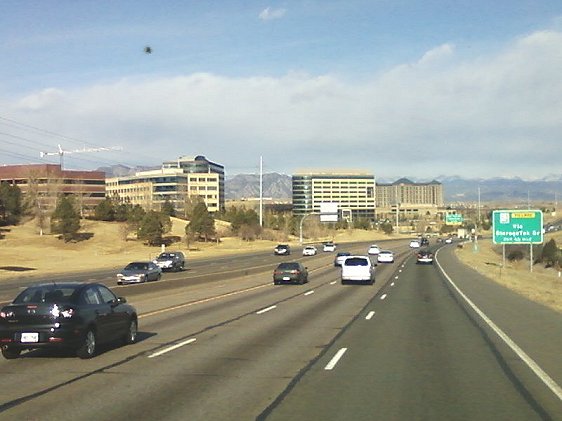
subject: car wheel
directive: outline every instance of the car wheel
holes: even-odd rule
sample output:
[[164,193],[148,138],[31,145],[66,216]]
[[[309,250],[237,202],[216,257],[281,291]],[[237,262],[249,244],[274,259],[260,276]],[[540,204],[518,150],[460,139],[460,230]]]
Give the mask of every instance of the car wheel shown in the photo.
[[82,340],[82,343],[76,352],[77,356],[82,359],[87,359],[91,358],[95,355],[96,349],[96,336],[94,330],[90,327],[86,332]]
[[19,357],[21,352],[20,348],[4,346],[1,350],[2,354],[5,359],[15,359]]
[[162,275],[160,272],[157,276],[156,281],[159,281],[161,279]]
[[124,337],[124,342],[127,346],[128,345],[135,343],[136,341],[138,330],[138,323],[136,319],[131,319],[129,323],[127,331]]

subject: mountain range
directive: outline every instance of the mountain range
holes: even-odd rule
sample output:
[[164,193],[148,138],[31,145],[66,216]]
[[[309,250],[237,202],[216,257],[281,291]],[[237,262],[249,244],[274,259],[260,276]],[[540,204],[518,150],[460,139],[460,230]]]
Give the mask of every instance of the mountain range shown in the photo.
[[[558,176],[551,176],[538,180],[525,180],[517,177],[511,178],[489,178],[467,179],[456,176],[439,176],[434,179],[443,184],[444,200],[447,204],[470,202],[476,203],[480,194],[480,202],[506,202],[513,203],[542,202],[553,203],[557,198],[557,192],[562,192],[562,174]],[[259,196],[259,174],[240,174],[229,178],[225,182],[225,194],[227,199],[255,198]],[[263,197],[278,199],[290,199],[292,193],[291,176],[277,173],[263,174]],[[406,177],[412,182],[426,182],[429,180],[420,180],[410,177]],[[376,180],[382,183],[391,183],[397,180]]]
[[[558,192],[562,192],[562,174],[548,176],[541,179],[527,180],[518,177],[506,178],[505,177],[468,179],[457,176],[439,176],[434,179],[443,184],[444,197],[445,203],[450,204],[467,202],[476,203],[480,194],[480,202],[501,202],[518,203],[539,202],[554,203],[558,198]],[[225,181],[225,195],[227,199],[259,198],[259,174],[239,174],[231,177],[227,177]],[[282,200],[290,200],[292,193],[291,175],[275,173],[265,173],[263,177],[263,197]],[[104,171],[107,177],[114,177],[134,174],[137,171],[161,168],[159,167],[129,167],[122,165],[98,168],[99,171]],[[412,182],[428,182],[414,177],[406,177]],[[377,182],[386,183],[391,183],[397,180],[378,179]]]

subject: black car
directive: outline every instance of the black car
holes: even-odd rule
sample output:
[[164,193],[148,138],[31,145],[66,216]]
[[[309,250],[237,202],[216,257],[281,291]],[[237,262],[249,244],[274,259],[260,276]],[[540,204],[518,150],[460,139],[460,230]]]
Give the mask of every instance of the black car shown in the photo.
[[183,252],[176,251],[172,252],[163,252],[152,262],[161,268],[163,272],[169,270],[172,271],[183,271],[185,268],[185,256]]
[[283,283],[293,283],[303,284],[308,282],[308,272],[306,267],[299,262],[285,262],[279,264],[273,273],[273,280],[275,285]]
[[77,356],[84,359],[94,357],[98,344],[119,340],[126,344],[131,344],[136,341],[138,325],[137,313],[134,307],[126,303],[126,299],[115,295],[110,289],[103,285],[95,283],[46,283],[28,287],[15,298],[12,303],[2,308],[0,312],[0,340],[1,352],[6,359],[18,358],[22,350],[42,348],[64,348],[76,351]]
[[285,244],[280,244],[275,247],[274,252],[275,255],[290,255],[291,252],[290,247],[289,245]]
[[416,255],[417,263],[420,264],[433,264],[433,253],[432,253],[428,250],[421,250],[423,251],[419,251]]

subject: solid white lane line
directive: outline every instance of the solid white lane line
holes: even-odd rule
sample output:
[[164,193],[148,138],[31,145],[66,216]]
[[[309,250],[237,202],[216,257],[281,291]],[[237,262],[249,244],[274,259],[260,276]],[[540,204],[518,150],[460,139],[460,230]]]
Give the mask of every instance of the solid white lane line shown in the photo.
[[187,340],[167,348],[163,349],[148,356],[148,358],[153,358],[174,350],[181,347],[192,343],[196,341],[196,338],[191,338]]
[[374,315],[375,315],[375,311],[370,311],[365,318],[367,320],[371,320]]
[[314,290],[310,290],[312,291],[309,291],[303,294],[306,296],[310,295],[314,293]]
[[544,384],[555,394],[558,399],[562,401],[562,387],[559,385],[529,356],[505,333],[483,312],[467,297],[453,281],[444,270],[437,260],[437,265],[448,281],[457,292],[466,302],[482,319],[512,350],[523,361],[524,361],[527,365]]
[[383,294],[380,298],[382,300],[384,300],[387,296],[387,294]]
[[269,307],[268,307],[258,311],[255,313],[259,315],[265,313],[274,309],[278,306],[274,305]]
[[339,350],[331,360],[325,367],[325,370],[332,370],[336,365],[347,350],[347,348],[343,348]]
[[224,294],[217,296],[179,305],[172,307],[154,311],[139,315],[138,319],[152,316],[187,307],[217,300],[241,294],[266,287],[270,287],[272,284],[265,284],[254,287],[252,287],[242,290]]

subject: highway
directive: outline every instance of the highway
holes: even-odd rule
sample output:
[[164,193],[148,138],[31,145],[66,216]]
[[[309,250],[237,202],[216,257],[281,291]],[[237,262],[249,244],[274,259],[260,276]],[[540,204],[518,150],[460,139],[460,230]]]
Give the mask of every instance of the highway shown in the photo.
[[[562,394],[556,395],[562,381],[562,316],[518,296],[486,280],[457,262],[450,245],[439,249],[435,265],[416,265],[406,241],[380,244],[397,252],[397,262],[378,266],[375,286],[340,285],[338,268],[333,268],[333,252],[304,258],[297,249],[288,257],[272,256],[272,252],[192,262],[187,272],[166,274],[162,281],[139,285],[116,287],[114,273],[96,272],[83,279],[103,281],[139,309],[139,341],[135,345],[106,347],[92,360],[80,360],[71,355],[44,351],[24,352],[19,360],[1,360],[0,419],[163,420],[344,420],[562,420]],[[271,271],[280,260],[303,260],[310,270],[310,284],[272,286]],[[0,289],[3,298],[10,294],[17,286],[11,280]],[[364,254],[367,244],[339,247]],[[519,347],[515,349],[494,331],[495,326]]]

